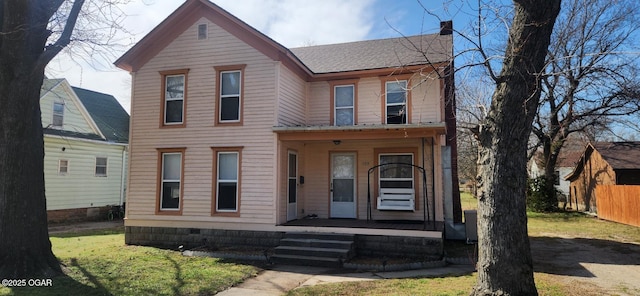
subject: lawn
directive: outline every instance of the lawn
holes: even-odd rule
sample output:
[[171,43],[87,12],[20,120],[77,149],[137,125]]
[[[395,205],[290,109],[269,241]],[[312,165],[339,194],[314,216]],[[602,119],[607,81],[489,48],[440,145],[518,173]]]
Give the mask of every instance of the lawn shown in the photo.
[[57,235],[51,237],[54,253],[64,266],[65,276],[52,278],[52,287],[28,288],[0,288],[0,295],[212,295],[257,274],[258,269],[252,266],[223,262],[216,258],[184,257],[177,251],[137,246],[125,246],[123,228],[117,229]]
[[[404,279],[338,283],[300,288],[289,292],[288,296],[319,295],[468,295],[475,283],[477,274],[475,273],[471,275],[428,279]],[[585,214],[573,212],[543,213],[528,212],[528,229],[530,237],[547,237],[551,236],[592,238],[611,241],[640,243],[640,228],[602,220]],[[537,272],[534,275],[539,295],[563,295],[567,296],[590,295],[599,295],[605,292],[593,285],[569,285],[557,275]],[[447,241],[444,249],[452,256],[456,257],[475,256],[473,248],[463,242]],[[470,193],[461,193],[461,202],[463,210],[477,209],[477,201]]]

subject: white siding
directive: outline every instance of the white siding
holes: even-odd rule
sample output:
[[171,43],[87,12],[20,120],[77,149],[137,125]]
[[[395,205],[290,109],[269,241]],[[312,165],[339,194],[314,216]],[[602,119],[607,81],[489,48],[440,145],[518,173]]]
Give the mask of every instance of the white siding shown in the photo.
[[60,84],[40,98],[42,126],[45,127],[51,127],[53,120],[53,106],[54,102],[64,103],[64,110],[63,125],[62,129],[70,131],[84,133],[99,134],[96,127],[91,123],[84,109],[66,80],[62,80]]
[[[96,207],[120,204],[123,157],[125,146],[104,144],[97,142],[82,141],[69,138],[62,138],[45,136],[45,156],[44,160],[45,188],[47,203],[47,210],[53,210]],[[95,177],[95,161],[96,157],[108,157],[107,177]],[[64,174],[58,174],[58,164],[61,159],[68,161],[68,172]]]
[[[221,221],[263,223],[272,223],[275,219],[274,177],[275,135],[271,130],[275,121],[276,63],[216,25],[203,18],[194,24],[135,73],[133,88],[130,170],[127,210],[129,219],[155,219],[169,221]],[[213,165],[213,153],[211,147],[242,147],[240,217],[211,216]],[[183,211],[181,216],[155,215],[158,171],[156,148],[174,148],[185,147],[183,191]],[[215,126],[215,90],[217,82],[214,66],[245,64],[242,126]],[[188,69],[185,128],[160,128],[161,86],[161,70]],[[197,40],[197,25],[208,24],[209,39]]]

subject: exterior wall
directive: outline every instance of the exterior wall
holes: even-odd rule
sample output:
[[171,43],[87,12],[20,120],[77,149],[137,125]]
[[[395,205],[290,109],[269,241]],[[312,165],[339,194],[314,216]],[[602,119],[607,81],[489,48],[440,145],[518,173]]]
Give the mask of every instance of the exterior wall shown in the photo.
[[613,170],[597,151],[594,150],[587,159],[584,164],[580,173],[576,179],[571,181],[570,190],[572,202],[576,204],[577,210],[581,210],[593,212],[597,212],[597,204],[595,191],[596,185],[615,185],[616,176]]
[[283,125],[287,126],[296,125],[306,122],[306,102],[307,95],[306,91],[307,83],[296,75],[288,68],[283,66],[279,66],[278,85],[278,120],[277,125]]
[[[75,140],[70,138],[64,138],[45,136],[44,140],[45,148],[44,168],[45,178],[45,189],[47,201],[47,210],[54,210],[101,207],[109,205],[116,205],[121,203],[121,194],[123,190],[123,151],[126,160],[126,146],[120,145],[114,145],[92,141]],[[107,177],[95,176],[95,167],[96,157],[107,157]],[[59,159],[68,160],[68,174],[58,174]]]
[[[436,79],[428,79],[420,84],[416,77],[412,82],[413,87],[411,91],[411,97],[410,101],[411,109],[411,123],[441,122],[443,120],[442,115],[440,91],[440,81]],[[359,79],[357,83],[357,125],[370,124],[382,124],[384,115],[383,102],[384,87],[383,78],[388,78],[386,77],[369,77]],[[329,83],[325,81],[311,82],[307,125],[330,125],[331,112],[330,101],[332,89]]]
[[[206,223],[211,227],[217,227],[218,223],[257,225],[255,224],[275,224],[275,136],[271,129],[275,121],[276,63],[216,25],[203,18],[189,28],[134,74],[133,85],[130,161],[127,212],[127,225],[140,224],[170,226],[179,224]],[[242,147],[240,212],[238,217],[212,215],[213,157],[212,147]],[[158,148],[185,148],[182,185],[183,191],[182,215],[156,215],[158,172]],[[217,79],[214,66],[245,64],[242,100],[242,125],[215,125],[217,118],[215,112]],[[159,71],[188,69],[186,97],[185,128],[160,128],[162,80]],[[197,26],[207,23],[209,39],[197,40]]]
[[[298,184],[299,195],[298,202],[298,217],[302,218],[306,215],[315,214],[320,218],[328,218],[330,214],[330,153],[350,152],[356,154],[356,193],[357,219],[367,219],[367,184],[368,170],[377,164],[377,158],[376,151],[391,152],[395,150],[401,152],[410,149],[414,154],[414,164],[424,167],[426,171],[428,203],[429,201],[428,215],[433,218],[432,213],[435,209],[437,222],[443,220],[441,161],[437,158],[434,164],[431,157],[432,153],[429,141],[425,141],[424,154],[422,152],[422,139],[400,139],[398,140],[381,140],[341,141],[339,146],[330,141],[318,141],[302,143],[281,142],[279,170],[280,179],[278,200],[283,204],[278,207],[280,214],[278,218],[278,223],[286,223],[286,204],[287,200],[286,189],[287,150],[296,149],[299,156],[299,174],[305,177],[305,184]],[[423,220],[423,185],[421,175],[416,169],[414,175],[414,183],[417,188],[415,211],[380,211],[376,209],[377,196],[376,191],[377,184],[376,173],[371,174],[371,188],[372,215],[374,220]],[[431,189],[435,177],[435,208],[431,200],[434,193]],[[440,155],[439,143],[434,144],[435,155]],[[435,166],[435,175],[432,179],[432,163]],[[424,163],[421,155],[426,155]]]
[[45,127],[51,127],[53,120],[53,106],[54,102],[61,102],[65,104],[65,107],[63,115],[63,125],[62,129],[75,132],[86,133],[99,134],[96,128],[95,128],[89,123],[90,119],[83,107],[78,101],[73,91],[66,80],[62,80],[57,86],[40,98],[42,126]]

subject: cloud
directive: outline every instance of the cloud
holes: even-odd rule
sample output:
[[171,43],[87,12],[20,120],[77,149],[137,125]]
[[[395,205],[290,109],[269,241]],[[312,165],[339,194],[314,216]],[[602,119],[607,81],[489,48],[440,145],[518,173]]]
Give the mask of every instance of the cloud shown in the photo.
[[[334,0],[214,0],[213,2],[258,30],[286,47],[294,47],[354,41],[366,39],[371,33],[375,16],[375,0],[358,0],[354,1]],[[128,112],[130,108],[130,79],[129,74],[112,66],[111,61],[95,68],[82,59],[71,60],[68,55],[60,55],[47,68],[47,75],[52,78],[66,78],[72,85],[96,91],[114,95]],[[136,43],[184,2],[180,1],[152,0],[134,1],[120,8],[128,15],[123,24],[134,36]],[[123,50],[113,52],[114,60],[123,54]]]

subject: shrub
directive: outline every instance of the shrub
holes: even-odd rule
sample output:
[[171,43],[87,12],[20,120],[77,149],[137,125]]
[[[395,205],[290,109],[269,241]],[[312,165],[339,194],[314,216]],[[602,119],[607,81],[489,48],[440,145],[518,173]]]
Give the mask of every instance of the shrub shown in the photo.
[[545,189],[547,184],[547,180],[544,176],[540,176],[532,179],[528,179],[526,200],[527,208],[532,211],[537,212],[553,212],[558,210],[558,199],[560,192],[555,189],[548,193]]

